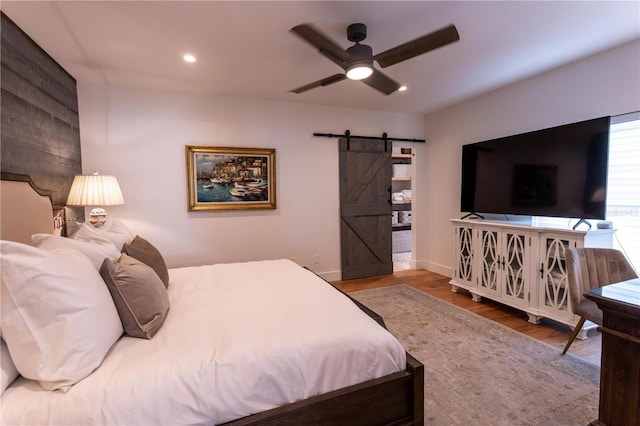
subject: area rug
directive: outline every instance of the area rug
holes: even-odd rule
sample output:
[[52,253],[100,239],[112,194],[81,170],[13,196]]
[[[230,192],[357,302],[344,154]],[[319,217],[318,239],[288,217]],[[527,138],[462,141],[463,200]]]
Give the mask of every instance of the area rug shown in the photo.
[[438,299],[407,285],[396,286],[355,292],[349,294],[382,316],[390,332],[396,336],[408,352],[425,365],[425,425],[563,425],[585,425],[598,418],[599,367],[570,354],[562,355],[560,350],[492,321]]

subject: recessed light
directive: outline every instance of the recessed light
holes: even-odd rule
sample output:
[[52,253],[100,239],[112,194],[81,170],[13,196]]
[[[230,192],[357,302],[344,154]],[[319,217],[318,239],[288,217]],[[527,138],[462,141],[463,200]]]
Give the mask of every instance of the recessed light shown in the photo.
[[194,55],[190,54],[187,54],[183,55],[183,61],[191,63],[196,62],[196,58]]
[[405,85],[401,86],[398,90],[399,91],[405,91],[407,90],[407,86],[403,86]]

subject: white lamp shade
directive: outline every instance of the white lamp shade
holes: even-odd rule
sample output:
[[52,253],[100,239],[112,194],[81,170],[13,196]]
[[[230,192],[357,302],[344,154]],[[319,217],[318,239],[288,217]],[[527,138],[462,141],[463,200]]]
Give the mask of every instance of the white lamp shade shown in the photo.
[[124,201],[119,185],[115,176],[101,175],[95,174],[91,175],[76,175],[72,184],[67,201],[67,205],[92,206],[123,205]]

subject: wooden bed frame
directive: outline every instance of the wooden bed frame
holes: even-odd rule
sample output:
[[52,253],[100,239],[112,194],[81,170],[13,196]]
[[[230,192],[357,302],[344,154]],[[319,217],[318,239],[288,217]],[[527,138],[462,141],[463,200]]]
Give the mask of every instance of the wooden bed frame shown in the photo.
[[223,424],[227,426],[254,425],[354,425],[424,425],[424,369],[421,363],[407,353],[407,369],[403,371],[293,403]]
[[[370,425],[424,425],[424,365],[407,353],[407,366],[403,371],[289,404],[270,410],[225,423],[224,426],[269,425],[325,425],[345,425],[349,424]],[[42,228],[50,230],[54,229],[53,222],[54,213],[49,192],[39,189],[28,176],[2,172],[2,181],[23,182],[24,186],[33,190],[41,197],[48,197],[51,223],[43,225],[28,223],[29,228],[24,233],[29,235],[34,230],[42,232]],[[20,202],[12,201],[7,198],[9,191],[0,189],[2,193],[2,224],[8,226],[6,221],[10,217],[18,217],[30,208]],[[370,309],[345,294],[359,307],[382,326],[386,328],[383,319]],[[3,231],[2,239],[14,239],[7,237]],[[10,210],[18,213],[12,215]]]

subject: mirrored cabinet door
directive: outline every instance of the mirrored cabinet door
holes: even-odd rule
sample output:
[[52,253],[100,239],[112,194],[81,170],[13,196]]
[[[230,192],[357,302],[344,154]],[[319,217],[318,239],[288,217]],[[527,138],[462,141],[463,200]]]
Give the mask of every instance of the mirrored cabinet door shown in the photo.
[[530,235],[527,233],[505,232],[503,242],[503,259],[502,263],[504,272],[503,292],[502,296],[507,299],[518,305],[528,304],[529,298],[528,279],[530,260]]
[[544,311],[551,312],[556,316],[560,316],[572,319],[573,315],[569,308],[569,302],[567,286],[567,277],[565,259],[565,248],[577,246],[575,239],[550,234],[542,236],[541,243],[541,251],[540,256],[541,262],[539,271],[540,275],[540,292],[539,297],[541,302],[540,309]]
[[481,242],[481,253],[480,260],[481,264],[479,269],[480,273],[478,280],[478,286],[483,290],[492,293],[499,294],[501,289],[500,284],[502,271],[501,264],[502,256],[500,250],[500,232],[493,230],[479,229],[479,238]]

